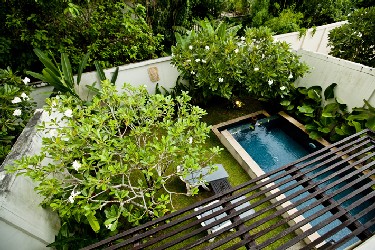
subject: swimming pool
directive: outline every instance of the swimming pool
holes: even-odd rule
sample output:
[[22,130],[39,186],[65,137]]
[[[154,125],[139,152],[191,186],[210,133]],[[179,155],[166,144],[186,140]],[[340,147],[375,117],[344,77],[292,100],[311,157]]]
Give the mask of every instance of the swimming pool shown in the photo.
[[[323,147],[322,145],[317,142],[312,140],[300,129],[281,116],[260,118],[255,122],[249,119],[244,119],[237,122],[222,125],[220,132],[227,136],[225,141],[234,147],[236,152],[240,152],[241,159],[248,167],[248,174],[258,176],[290,163]],[[327,241],[332,240],[336,241],[351,233],[350,228],[344,228],[332,236]],[[318,234],[323,234],[342,223],[337,219],[318,230]],[[318,182],[326,178],[331,174],[343,167],[339,165],[337,169],[333,169],[313,178],[312,181]],[[316,225],[332,216],[332,212],[328,212],[309,222],[312,226]],[[303,217],[310,217],[325,207],[322,204],[304,212]],[[356,189],[354,185],[353,187],[333,196],[334,201],[339,200]],[[351,215],[355,215],[374,201],[368,201],[369,204],[364,203],[356,208],[349,211]],[[326,191],[327,194],[333,194],[347,183],[343,182],[335,185]],[[357,199],[364,197],[365,192],[350,199],[341,205],[345,208]],[[300,185],[284,193],[287,197],[298,191],[304,190],[303,186]],[[302,193],[298,196],[290,199],[291,202],[297,202],[310,194],[308,191]],[[318,186],[324,187],[336,181],[340,176],[328,179]],[[317,200],[313,198],[296,207],[298,209],[303,209]],[[339,249],[343,249],[353,244],[360,239],[354,238]],[[308,173],[308,175],[313,175],[323,169],[325,164]],[[366,222],[369,218],[364,217],[359,221]],[[249,156],[242,155],[244,150]],[[294,182],[290,182],[286,185],[292,185]],[[366,216],[372,218],[374,214]],[[238,159],[233,152],[230,152]],[[370,230],[373,234],[374,229]],[[313,164],[310,168],[314,168]],[[268,114],[264,113],[265,117]]]

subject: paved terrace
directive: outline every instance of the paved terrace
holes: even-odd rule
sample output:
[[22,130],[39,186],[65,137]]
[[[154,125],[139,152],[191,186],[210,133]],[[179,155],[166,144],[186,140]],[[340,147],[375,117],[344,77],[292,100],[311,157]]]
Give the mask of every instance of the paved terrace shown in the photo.
[[[375,223],[375,190],[372,188],[375,184],[374,176],[375,172],[375,154],[374,131],[365,130],[360,133],[353,135],[291,163],[241,185],[227,190],[188,207],[124,232],[85,248],[90,249],[104,248],[109,249],[169,249],[214,249],[218,247],[230,249],[262,249],[292,233],[293,237],[283,241],[282,245],[277,249],[297,248],[308,249],[336,249],[356,237],[364,241],[372,236]],[[349,233],[334,240],[328,239],[344,228],[350,229]],[[273,235],[268,232],[282,225],[288,225],[287,229]],[[336,220],[341,221],[322,233],[317,231]],[[278,222],[269,223],[267,227],[262,227],[263,224],[278,217]],[[314,223],[310,223],[328,212],[332,215],[322,218]],[[265,203],[270,204],[260,209],[256,209],[259,205]],[[307,210],[316,209],[307,216]],[[359,222],[365,216],[365,221]]]

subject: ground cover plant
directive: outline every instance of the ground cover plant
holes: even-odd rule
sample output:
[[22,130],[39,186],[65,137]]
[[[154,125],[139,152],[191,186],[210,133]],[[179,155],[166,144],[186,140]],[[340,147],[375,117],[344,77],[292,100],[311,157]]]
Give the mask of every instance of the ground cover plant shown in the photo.
[[236,36],[241,26],[230,26],[223,22],[213,23],[207,20],[198,22],[199,26],[198,31],[192,30],[183,35],[177,34],[177,44],[172,49],[172,63],[179,71],[183,79],[187,80],[188,87],[194,99],[201,100],[206,100],[215,96],[223,97],[229,99],[239,95],[248,94],[264,100],[279,99],[287,95],[291,89],[296,78],[304,75],[307,70],[307,65],[299,61],[299,57],[290,51],[288,45],[284,42],[274,41],[269,29],[263,27],[258,29],[247,29],[244,36]]
[[30,96],[31,87],[27,86],[30,79],[26,77],[22,79],[9,68],[5,69],[0,69],[0,142],[0,166],[3,161],[11,149],[11,148],[26,125],[33,113],[35,105],[31,99]]

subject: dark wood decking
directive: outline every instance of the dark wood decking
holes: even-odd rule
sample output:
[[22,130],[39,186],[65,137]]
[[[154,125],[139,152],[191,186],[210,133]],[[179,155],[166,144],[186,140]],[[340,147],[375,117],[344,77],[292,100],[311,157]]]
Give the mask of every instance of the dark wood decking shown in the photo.
[[[372,178],[375,173],[375,153],[374,132],[365,130],[360,133],[356,134],[273,171],[234,188],[224,190],[210,198],[197,203],[191,206],[124,232],[85,248],[90,249],[104,248],[109,249],[166,249],[173,246],[179,249],[214,249],[228,243],[228,249],[236,249],[243,247],[250,249],[262,249],[290,234],[298,231],[298,235],[282,244],[278,249],[285,249],[294,245],[314,233],[318,232],[320,236],[315,238],[311,243],[307,243],[303,249],[312,249],[320,247],[326,249],[336,249],[356,237],[363,241],[372,236],[375,225],[375,191],[373,187],[375,182]],[[211,234],[207,234],[207,230],[230,219],[231,224]],[[344,228],[350,233],[332,240],[329,238]],[[222,208],[198,220],[197,216],[216,207]],[[224,216],[210,224],[202,226],[200,223],[219,216],[224,213]],[[289,225],[280,233],[270,234],[268,233],[282,225]],[[339,222],[331,226],[329,230],[321,231],[321,229],[334,221]],[[265,228],[260,226],[274,219],[279,219]],[[311,208],[315,210],[311,215],[306,214]],[[310,225],[303,230],[299,229],[305,225]],[[328,211],[330,216],[322,218]],[[265,203],[270,205],[258,208]],[[316,219],[321,221],[311,223]],[[199,208],[198,212],[193,210]]]

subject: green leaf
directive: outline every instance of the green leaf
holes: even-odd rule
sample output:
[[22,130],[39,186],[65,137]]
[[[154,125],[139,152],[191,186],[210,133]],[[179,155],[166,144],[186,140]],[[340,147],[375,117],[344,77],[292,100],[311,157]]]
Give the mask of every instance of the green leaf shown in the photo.
[[94,64],[96,68],[98,77],[99,77],[100,81],[102,81],[106,80],[106,77],[104,72],[98,61],[94,61]]
[[72,89],[74,88],[74,84],[73,75],[69,59],[67,54],[66,53],[62,53],[61,56],[61,64],[64,78],[65,82],[70,89]]
[[86,219],[87,218],[90,225],[92,229],[96,232],[98,232],[100,230],[100,226],[98,221],[96,217],[91,213],[88,215],[86,215]]
[[299,111],[305,114],[312,114],[314,112],[314,108],[311,108],[313,107],[306,105],[302,105],[304,106],[299,106],[298,109]]
[[47,83],[48,82],[45,77],[41,74],[30,71],[26,71],[26,74],[31,75],[31,76],[40,80]]
[[316,101],[317,102],[321,102],[321,87],[319,86],[313,86],[309,88],[307,92],[309,98],[310,98]]
[[119,70],[119,66],[118,68],[117,66],[111,78],[111,81],[110,82],[114,85],[115,85],[118,75]]
[[292,101],[286,100],[284,100],[279,103],[283,106],[289,106],[291,102]]
[[35,54],[37,55],[39,59],[43,64],[46,68],[47,68],[56,76],[60,76],[60,72],[59,70],[54,64],[48,57],[47,55],[40,50],[38,49],[34,49]]
[[366,127],[374,131],[375,131],[375,114],[374,116],[370,117],[366,123]]
[[353,126],[354,125],[356,132],[357,133],[361,131],[362,131],[362,127],[360,123],[355,121],[352,121]]
[[82,59],[80,64],[79,67],[77,75],[77,85],[79,85],[81,80],[81,76],[85,67],[86,67],[88,59],[89,59],[90,53],[88,53],[90,52],[86,53]]
[[329,99],[334,98],[334,90],[337,85],[336,83],[333,83],[325,89],[324,93],[324,97],[326,100]]
[[321,134],[315,131],[313,131],[309,133],[309,137],[314,140],[320,139],[322,137]]

